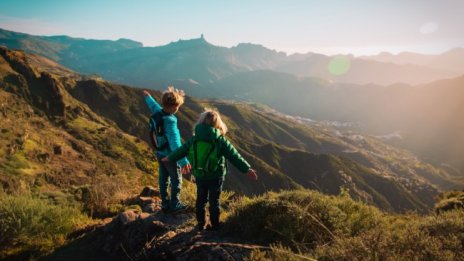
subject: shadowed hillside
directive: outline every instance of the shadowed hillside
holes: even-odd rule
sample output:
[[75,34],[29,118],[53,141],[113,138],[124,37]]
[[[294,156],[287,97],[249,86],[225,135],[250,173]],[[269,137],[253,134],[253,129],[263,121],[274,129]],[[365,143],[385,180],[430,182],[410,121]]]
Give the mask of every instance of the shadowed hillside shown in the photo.
[[[364,259],[374,254],[380,258],[411,258],[411,250],[419,248],[428,250],[420,257],[461,258],[462,213],[456,210],[436,216],[396,215],[386,214],[369,205],[375,205],[388,212],[430,211],[438,191],[435,185],[446,187],[454,183],[446,171],[421,162],[414,155],[383,143],[377,138],[332,128],[323,122],[311,122],[281,114],[265,106],[226,101],[187,99],[178,116],[183,138],[189,137],[196,118],[205,106],[218,108],[230,128],[229,138],[258,171],[259,181],[253,184],[232,168],[225,185],[233,191],[222,194],[224,228],[221,232],[208,231],[201,233],[195,230],[192,209],[180,214],[161,214],[157,190],[149,188],[136,196],[145,184],[155,184],[151,152],[145,141],[149,111],[144,104],[142,90],[79,75],[47,59],[0,47],[0,110],[2,121],[0,132],[0,228],[2,232],[0,258],[31,260],[41,257],[47,260],[111,260],[190,259],[194,256],[203,259],[249,258],[253,260],[309,258],[337,259],[343,256]],[[185,181],[182,197],[190,206],[194,205],[194,184]],[[440,212],[455,208],[454,197],[445,194]],[[340,197],[329,196],[301,189],[308,188]],[[242,194],[265,194],[254,198],[244,197]],[[269,190],[293,189],[277,193]],[[440,230],[444,225],[451,226],[450,230]],[[152,91],[158,100],[161,93]],[[90,219],[95,218],[114,217],[101,220]]]
[[[1,80],[0,98],[2,122],[1,130],[0,179],[3,191],[13,194],[30,192],[43,193],[57,201],[72,203],[76,200],[84,201],[86,209],[92,214],[105,213],[109,209],[95,209],[95,197],[107,202],[107,207],[129,194],[136,184],[152,183],[153,166],[151,162],[149,147],[139,139],[125,133],[112,122],[95,114],[88,106],[73,98],[66,90],[65,85],[72,84],[74,80],[68,77],[71,72],[60,67],[54,67],[61,75],[47,72],[47,63],[39,67],[33,64],[38,61],[35,56],[26,56],[20,52],[0,48]],[[97,187],[105,183],[107,187]]]
[[[432,183],[442,187],[450,186],[450,181],[446,173],[429,165],[420,163],[413,155],[387,146],[372,138],[356,141],[347,136],[337,136],[326,127],[305,125],[271,111],[255,106],[229,102],[198,100],[188,98],[178,115],[183,138],[189,137],[196,118],[205,106],[213,106],[220,110],[230,128],[230,138],[240,151],[260,173],[260,179],[257,184],[249,182],[233,168],[226,184],[226,188],[249,194],[261,193],[270,190],[287,189],[303,187],[316,189],[331,194],[339,194],[341,186],[351,188],[352,196],[377,205],[385,209],[397,211],[414,210],[427,211],[433,204],[433,195],[439,193]],[[51,74],[42,72],[42,76],[30,76],[41,67],[28,63],[28,58],[22,53],[2,49],[5,67],[3,84],[4,90],[17,92],[25,89],[24,99],[36,107],[42,108],[49,117],[58,113],[62,123],[58,127],[80,127],[87,131],[73,130],[71,134],[104,152],[106,156],[129,160],[124,156],[131,151],[118,141],[110,140],[104,133],[105,127],[73,115],[85,115],[94,121],[98,120],[108,125],[115,124],[122,130],[141,139],[146,139],[147,125],[149,112],[142,98],[141,90],[113,84],[101,80],[87,79],[60,67],[54,68],[58,73]],[[28,83],[28,77],[45,85],[37,94],[28,89],[34,90],[34,84],[18,85],[21,81]],[[135,158],[133,163],[135,167],[146,169],[140,161],[147,162],[149,157],[140,155]],[[43,79],[50,79],[53,84],[49,87]],[[74,109],[73,103],[79,104],[84,109]],[[52,98],[60,94],[67,99]],[[154,97],[159,98],[159,93],[153,92]],[[43,92],[52,87],[48,94]],[[52,101],[59,105],[50,106]]]

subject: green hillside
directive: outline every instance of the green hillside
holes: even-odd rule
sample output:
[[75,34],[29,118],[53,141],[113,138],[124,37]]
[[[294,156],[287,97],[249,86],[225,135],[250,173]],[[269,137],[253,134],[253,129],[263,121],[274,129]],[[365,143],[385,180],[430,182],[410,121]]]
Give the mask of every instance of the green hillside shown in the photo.
[[[260,173],[259,183],[250,183],[232,167],[226,184],[226,188],[247,194],[258,194],[270,190],[288,189],[304,187],[316,189],[331,194],[338,194],[341,187],[351,188],[353,196],[388,210],[401,211],[413,210],[428,211],[433,204],[433,198],[438,192],[434,185],[444,188],[451,184],[448,174],[444,171],[422,163],[413,156],[405,152],[386,145],[371,137],[366,137],[359,141],[349,136],[338,136],[325,127],[305,125],[263,107],[232,102],[199,100],[188,98],[179,113],[179,126],[184,138],[190,137],[196,118],[205,106],[219,108],[230,128],[229,137],[239,150]],[[147,146],[141,153],[132,151],[146,144],[140,141],[147,139],[147,124],[149,112],[142,98],[141,90],[83,77],[59,66],[54,67],[55,74],[41,72],[40,76],[32,76],[42,70],[50,70],[34,56],[29,64],[29,58],[22,53],[1,49],[5,62],[4,90],[24,93],[24,100],[61,124],[56,128],[62,128],[75,138],[84,141],[106,156],[118,159],[119,164],[126,163],[147,172],[148,153]],[[135,136],[136,147],[119,140],[112,140],[106,129],[107,124],[121,130],[114,130],[115,139],[125,133]],[[115,172],[128,174],[129,170]],[[160,94],[154,92],[153,95],[158,99]]]
[[[17,194],[32,193],[47,197],[64,204],[74,204],[78,201],[85,204],[84,208],[92,215],[104,215],[115,204],[128,195],[140,189],[136,186],[154,183],[153,171],[155,166],[150,161],[151,153],[148,145],[136,137],[126,134],[113,123],[97,115],[86,105],[73,98],[63,86],[74,80],[68,78],[69,82],[57,79],[58,75],[47,73],[29,63],[29,58],[22,53],[0,48],[1,79],[0,100],[2,117],[1,136],[0,179],[3,191],[9,194]],[[107,201],[104,209],[96,209],[96,200]],[[69,69],[62,72],[68,75]]]
[[[230,128],[229,138],[258,171],[260,179],[254,184],[232,168],[226,182],[226,188],[235,192],[224,193],[224,234],[211,233],[199,236],[206,244],[196,245],[191,209],[177,217],[164,216],[156,209],[157,197],[136,197],[144,186],[156,184],[156,164],[152,163],[152,153],[145,141],[149,113],[143,100],[142,90],[79,75],[44,58],[2,48],[0,52],[0,112],[2,116],[0,162],[0,229],[2,233],[0,258],[31,260],[46,255],[48,260],[73,259],[115,260],[128,258],[135,260],[167,258],[174,253],[187,259],[194,252],[207,259],[211,254],[204,246],[215,243],[221,249],[233,250],[242,258],[278,258],[283,250],[284,255],[335,259],[348,254],[361,259],[373,254],[380,257],[409,258],[411,249],[422,247],[429,249],[423,256],[460,257],[461,212],[451,212],[436,216],[426,216],[386,214],[413,210],[423,213],[430,212],[439,191],[431,182],[444,186],[451,182],[449,173],[420,161],[412,154],[385,144],[375,138],[354,133],[341,133],[321,123],[302,123],[300,119],[283,115],[264,106],[216,100],[199,100],[188,97],[178,116],[183,138],[189,137],[196,118],[205,106],[218,108]],[[194,199],[194,185],[186,181],[182,198],[192,206]],[[251,236],[243,232],[249,225],[261,230]],[[392,251],[380,250],[375,243],[391,246]],[[387,235],[376,241],[370,239],[380,233]],[[451,230],[436,230],[450,223]],[[242,195],[262,194],[253,199]],[[283,189],[294,190],[287,192],[269,192]],[[161,93],[153,91],[153,95],[159,99]],[[319,193],[336,195],[343,194],[340,198]],[[115,214],[114,218],[98,220]],[[303,188],[317,190],[321,192],[307,191]],[[386,212],[376,209],[372,205],[378,206]],[[125,235],[131,235],[130,243]],[[217,242],[219,237],[225,245]]]
[[[115,82],[153,89],[160,89],[170,84],[185,90],[193,97],[219,97],[265,104],[285,113],[313,119],[359,123],[360,130],[366,133],[384,136],[399,132],[401,140],[385,140],[391,144],[411,150],[425,161],[445,167],[455,174],[454,180],[462,183],[464,170],[463,162],[459,156],[464,152],[464,138],[458,130],[463,127],[456,114],[459,110],[463,100],[462,83],[462,49],[456,49],[437,55],[422,55],[410,53],[396,56],[385,55],[377,57],[327,56],[313,53],[289,55],[254,44],[243,44],[230,48],[216,46],[208,42],[202,37],[190,40],[181,40],[157,47],[144,47],[139,43],[126,39],[120,39],[116,41],[83,39],[64,36],[34,36],[0,29],[0,45],[42,55],[62,64],[78,72],[102,77]],[[349,61],[349,70],[343,75],[331,75],[329,67],[334,58]],[[400,83],[423,84],[415,88]],[[281,100],[292,100],[291,104]],[[342,83],[357,83],[357,85]]]

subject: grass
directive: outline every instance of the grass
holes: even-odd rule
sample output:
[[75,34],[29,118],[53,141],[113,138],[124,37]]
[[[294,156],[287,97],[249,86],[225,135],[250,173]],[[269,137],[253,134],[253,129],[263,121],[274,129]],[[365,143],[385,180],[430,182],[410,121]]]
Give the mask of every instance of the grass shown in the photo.
[[17,196],[7,195],[1,195],[0,200],[0,231],[2,236],[0,238],[0,259],[13,255],[13,256],[22,253],[27,253],[32,256],[39,256],[50,252],[55,248],[62,245],[65,241],[66,235],[73,231],[80,226],[86,224],[91,221],[77,209],[64,206],[53,205],[49,201],[41,199],[34,198],[28,195]]
[[437,197],[437,202],[435,205],[435,212],[440,213],[452,210],[459,209],[464,209],[464,191],[452,191],[448,192],[442,193]]
[[226,220],[225,232],[234,235],[242,240],[255,242],[259,244],[271,246],[269,249],[255,250],[248,260],[306,260],[311,259],[326,260],[464,260],[464,210],[447,211],[437,215],[420,216],[416,214],[397,215],[384,213],[378,209],[350,199],[347,191],[342,191],[340,196],[328,196],[314,191],[302,190],[294,191],[270,192],[254,198],[246,198],[231,205]]

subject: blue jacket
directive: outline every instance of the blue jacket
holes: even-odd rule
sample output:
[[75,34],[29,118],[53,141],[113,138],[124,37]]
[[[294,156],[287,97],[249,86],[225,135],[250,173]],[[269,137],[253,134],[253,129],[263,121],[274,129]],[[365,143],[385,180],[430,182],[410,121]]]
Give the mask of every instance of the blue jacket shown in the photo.
[[[163,117],[164,123],[164,129],[165,135],[168,141],[169,147],[161,151],[157,151],[157,157],[163,157],[169,155],[173,151],[182,146],[181,145],[180,134],[177,125],[177,119],[174,114],[171,114]],[[155,100],[152,96],[146,96],[145,101],[153,114],[163,109]],[[185,157],[178,161],[178,164],[182,167],[190,163]]]

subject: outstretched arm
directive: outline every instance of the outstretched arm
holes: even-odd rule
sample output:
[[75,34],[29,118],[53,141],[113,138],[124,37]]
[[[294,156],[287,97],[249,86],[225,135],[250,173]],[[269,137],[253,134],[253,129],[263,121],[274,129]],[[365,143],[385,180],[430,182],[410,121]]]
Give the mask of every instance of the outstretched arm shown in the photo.
[[228,160],[239,170],[244,173],[247,173],[250,169],[250,165],[240,154],[235,148],[228,140],[224,138],[223,141],[223,151],[222,149],[223,154],[226,158]]
[[224,148],[223,152],[225,157],[235,166],[242,172],[247,174],[247,176],[251,179],[255,181],[259,178],[256,171],[250,167],[250,165],[240,154],[230,142],[226,139],[224,139]]
[[148,106],[150,109],[152,113],[154,113],[160,111],[162,109],[161,107],[156,101],[149,93],[148,91],[144,90],[143,93],[145,97],[145,101]]

